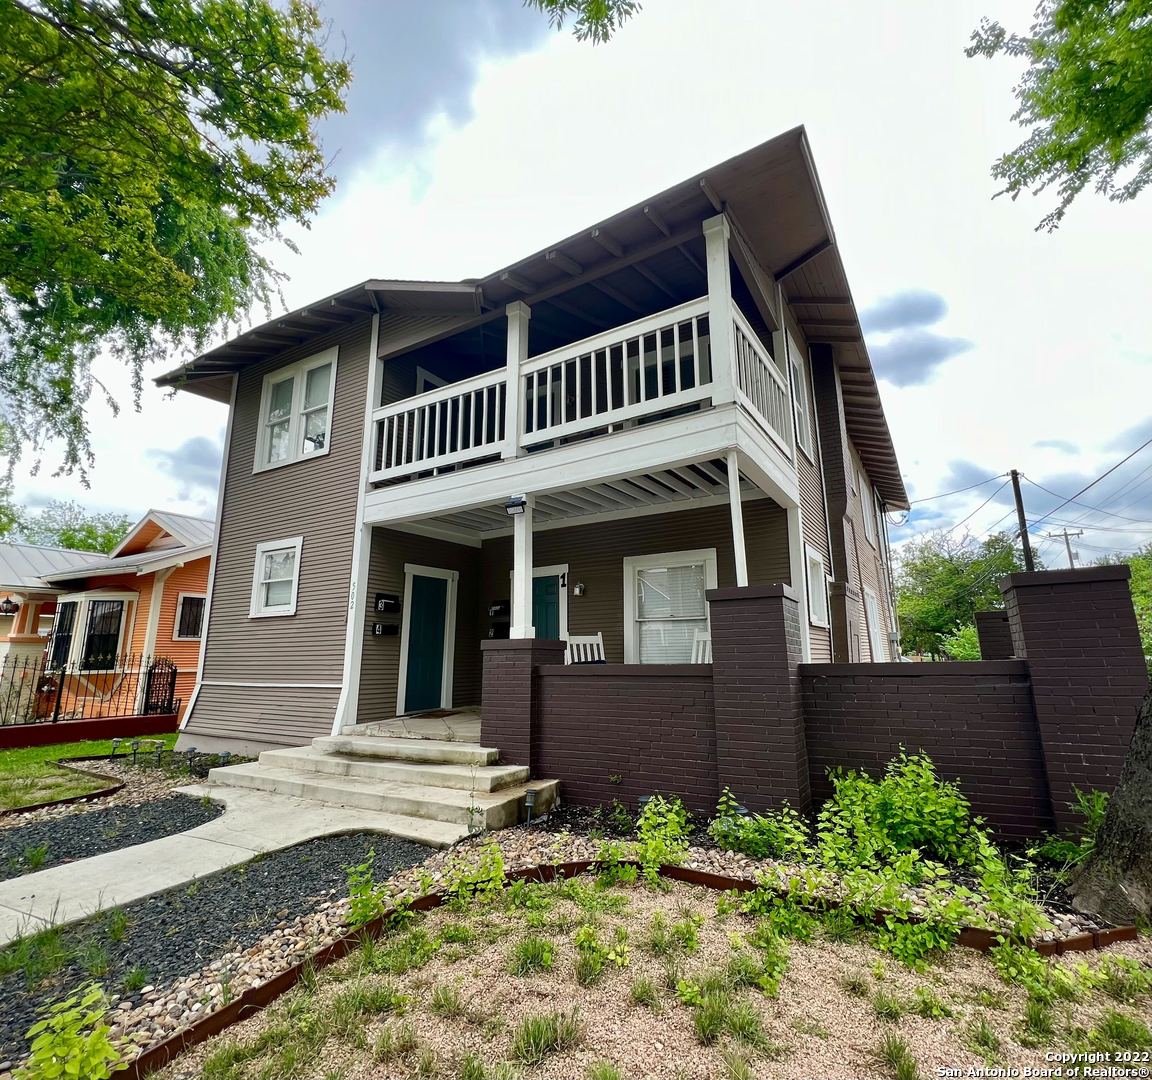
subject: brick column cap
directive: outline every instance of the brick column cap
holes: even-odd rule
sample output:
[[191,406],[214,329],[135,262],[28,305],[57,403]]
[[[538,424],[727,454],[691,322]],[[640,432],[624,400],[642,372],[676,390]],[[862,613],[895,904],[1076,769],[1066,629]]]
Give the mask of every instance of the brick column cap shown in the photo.
[[559,640],[527,638],[525,639],[482,639],[481,644],[482,651],[535,651],[563,653],[567,647],[567,642]]
[[796,592],[787,584],[777,583],[761,586],[732,587],[713,589],[706,591],[706,598],[709,603],[727,601],[733,601],[783,597],[794,601],[798,599]]
[[999,581],[1000,592],[1005,593],[1014,588],[1089,583],[1100,581],[1128,580],[1131,576],[1130,567],[1126,564],[1048,571],[1020,572],[1007,575]]

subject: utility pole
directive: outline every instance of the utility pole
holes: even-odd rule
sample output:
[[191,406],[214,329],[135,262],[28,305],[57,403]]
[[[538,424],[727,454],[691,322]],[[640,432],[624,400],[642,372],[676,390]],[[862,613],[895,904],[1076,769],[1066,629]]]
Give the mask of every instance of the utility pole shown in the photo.
[[1051,534],[1045,534],[1047,539],[1063,539],[1066,549],[1069,568],[1073,570],[1077,556],[1073,550],[1070,542],[1071,538],[1079,537],[1083,535],[1083,529],[1071,533],[1065,526],[1061,533]]
[[1026,572],[1034,571],[1034,564],[1021,492],[1019,474],[1016,469],[1012,469],[1010,473],[1018,519],[1019,532],[1023,545],[1023,553]]

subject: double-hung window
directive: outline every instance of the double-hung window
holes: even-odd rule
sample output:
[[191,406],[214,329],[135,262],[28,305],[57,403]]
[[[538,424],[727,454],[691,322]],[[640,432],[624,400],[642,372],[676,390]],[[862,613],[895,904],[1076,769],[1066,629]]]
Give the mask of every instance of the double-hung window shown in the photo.
[[131,614],[138,596],[134,593],[112,593],[106,591],[72,595],[58,602],[49,649],[49,666],[58,669],[71,664],[85,671],[116,671],[121,660],[122,641],[126,627],[131,625]]
[[78,602],[73,600],[58,602],[50,649],[50,667],[57,670],[68,662],[73,638],[78,606]]
[[178,596],[177,608],[174,623],[173,640],[197,640],[201,638],[206,599],[203,595],[182,594]]
[[805,545],[806,565],[806,583],[809,623],[826,628],[829,624],[829,610],[826,571],[822,554],[810,545]]
[[865,610],[872,662],[880,662],[888,660],[887,652],[886,633],[881,621],[880,606],[876,593],[866,586],[864,592]]
[[717,587],[717,561],[715,548],[628,558],[624,560],[625,617],[626,627],[625,662],[645,664],[691,663],[697,635],[706,635],[709,631],[706,590]]
[[806,359],[789,334],[788,341],[788,355],[791,374],[794,421],[797,443],[812,461],[814,452],[810,405],[811,396],[808,380]]
[[863,483],[860,488],[859,495],[866,539],[871,545],[876,546],[877,541],[876,514],[876,502],[870,487]]
[[327,453],[330,445],[331,419],[336,372],[337,349],[333,348],[290,366],[271,372],[264,380],[260,409],[260,429],[257,447],[256,471],[272,468],[302,459]]
[[287,616],[295,614],[296,608],[301,554],[303,537],[257,544],[250,612],[251,617]]

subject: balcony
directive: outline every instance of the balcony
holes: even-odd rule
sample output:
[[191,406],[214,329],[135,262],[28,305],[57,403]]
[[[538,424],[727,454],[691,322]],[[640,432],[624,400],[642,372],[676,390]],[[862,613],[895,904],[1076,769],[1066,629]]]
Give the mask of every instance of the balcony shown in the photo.
[[783,363],[778,363],[735,303],[723,304],[727,325],[713,328],[714,304],[705,296],[548,352],[375,409],[372,416],[374,454],[368,479],[376,485],[441,474],[488,462],[521,457],[735,402],[788,463],[792,458],[791,404]]

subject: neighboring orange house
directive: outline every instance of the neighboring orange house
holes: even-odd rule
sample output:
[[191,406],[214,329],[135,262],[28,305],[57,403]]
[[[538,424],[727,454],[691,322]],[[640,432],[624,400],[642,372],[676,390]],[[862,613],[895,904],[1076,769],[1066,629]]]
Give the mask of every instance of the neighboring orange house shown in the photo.
[[139,673],[142,659],[167,658],[176,668],[176,695],[181,716],[194,689],[200,654],[215,525],[214,521],[150,509],[108,557],[43,574],[41,580],[57,591],[55,619],[46,649],[45,666],[49,671],[66,668],[98,695],[108,692],[126,673]]

